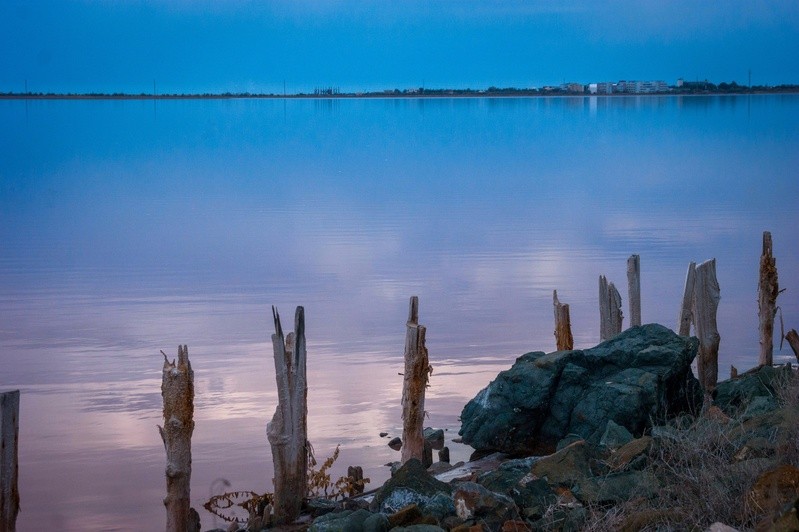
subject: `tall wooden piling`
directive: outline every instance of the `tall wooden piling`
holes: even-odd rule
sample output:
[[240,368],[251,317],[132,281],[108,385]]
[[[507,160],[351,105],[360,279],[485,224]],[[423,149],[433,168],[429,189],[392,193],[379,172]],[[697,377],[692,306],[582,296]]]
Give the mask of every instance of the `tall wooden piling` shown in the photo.
[[628,258],[627,263],[628,292],[630,316],[630,327],[642,325],[641,310],[640,266],[640,255],[634,254]]
[[307,472],[308,456],[307,433],[307,395],[306,348],[304,308],[298,305],[295,313],[294,332],[284,337],[279,315],[276,309],[272,307],[275,330],[272,339],[278,397],[278,404],[273,418],[267,425],[267,436],[271,447],[274,467],[274,503],[275,523],[279,525],[289,524],[298,518],[307,490]]
[[693,305],[693,315],[696,334],[699,340],[699,351],[697,360],[698,380],[708,396],[715,388],[718,377],[718,353],[720,342],[720,337],[717,326],[717,311],[720,299],[720,289],[716,275],[716,263],[715,258],[702,263],[696,267],[695,274]]
[[0,532],[14,532],[16,528],[16,520],[19,510],[18,471],[19,402],[20,398],[19,390],[0,393]]
[[776,302],[779,291],[776,261],[772,254],[772,238],[770,232],[764,230],[762,242],[762,254],[760,260],[758,291],[758,307],[760,346],[759,365],[773,365],[773,345],[774,319],[777,309]]
[[170,363],[165,353],[162,375],[162,389],[164,426],[158,428],[166,450],[167,460],[166,473],[167,495],[164,501],[167,513],[166,532],[182,532],[200,530],[196,512],[192,512],[190,507],[191,461],[191,439],[194,427],[193,415],[194,383],[194,375],[188,356],[187,345],[178,346],[178,358]]
[[417,296],[411,296],[410,301],[408,319],[406,325],[406,333],[404,359],[405,359],[403,380],[402,409],[403,429],[401,459],[403,464],[414,457],[424,463],[424,439],[423,435],[425,392],[431,371],[428,358],[428,352],[425,345],[426,328],[418,323],[418,312],[419,304]]
[[689,265],[686,276],[684,292],[680,314],[678,321],[678,335],[686,337],[690,335],[690,329],[693,322],[693,306],[696,270],[696,263],[692,261]]
[[553,295],[554,314],[555,326],[554,334],[556,339],[556,346],[557,350],[569,350],[573,349],[573,337],[570,324],[570,314],[569,305],[560,303],[555,289]]
[[621,297],[618,291],[611,281],[609,284],[605,276],[600,275],[599,280],[600,333],[600,340],[605,341],[615,336],[621,332],[623,318]]

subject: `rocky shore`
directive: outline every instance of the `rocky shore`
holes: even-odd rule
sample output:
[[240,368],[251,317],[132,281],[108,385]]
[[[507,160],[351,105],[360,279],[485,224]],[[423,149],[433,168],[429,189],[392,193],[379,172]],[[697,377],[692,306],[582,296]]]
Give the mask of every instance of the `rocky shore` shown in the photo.
[[[311,500],[304,520],[291,528],[321,532],[397,531],[648,530],[799,530],[799,380],[792,366],[760,367],[718,384],[712,395],[712,405],[703,403],[703,392],[690,367],[697,354],[697,339],[681,337],[661,325],[647,325],[631,329],[591,349],[522,355],[463,408],[460,436],[475,449],[474,462],[441,474],[446,465],[411,460],[398,468],[383,486],[371,494],[335,502]],[[232,525],[229,530],[260,530],[270,523],[261,516],[252,515],[247,526]],[[439,447],[444,433],[429,434]]]

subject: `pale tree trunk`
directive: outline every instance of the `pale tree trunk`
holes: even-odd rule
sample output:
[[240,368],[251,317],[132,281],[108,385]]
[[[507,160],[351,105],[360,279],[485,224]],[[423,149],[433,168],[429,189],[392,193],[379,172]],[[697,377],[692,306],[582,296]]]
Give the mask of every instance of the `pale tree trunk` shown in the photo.
[[628,293],[630,313],[630,327],[639,326],[642,324],[641,313],[641,299],[640,276],[640,256],[636,254],[629,256],[627,263]]
[[599,281],[600,332],[600,340],[605,341],[621,333],[623,316],[622,311],[622,302],[620,294],[612,282],[608,283],[605,276],[600,276]]
[[278,398],[278,404],[273,418],[267,425],[267,436],[271,447],[274,467],[274,502],[275,524],[286,525],[296,520],[300,513],[303,501],[307,494],[307,470],[308,458],[307,435],[307,396],[306,347],[304,309],[301,305],[295,311],[294,333],[289,333],[285,339],[277,310],[273,306],[273,313],[275,332],[272,337]]
[[717,327],[717,311],[720,299],[720,290],[716,275],[716,262],[714,258],[697,265],[695,275],[693,314],[696,332],[699,342],[699,352],[697,362],[698,378],[706,394],[710,394],[715,388],[718,377],[718,354],[720,342],[720,337]]
[[560,303],[556,289],[553,293],[554,316],[555,322],[555,329],[554,333],[556,340],[556,346],[557,350],[569,350],[573,349],[573,336],[571,330],[569,305]]
[[799,363],[799,335],[795,329],[791,329],[785,336],[785,338],[788,342],[794,353]]
[[690,329],[693,322],[693,304],[695,283],[696,271],[696,263],[692,261],[689,265],[686,276],[684,292],[680,314],[678,321],[678,335],[686,337],[690,335]]
[[166,473],[167,495],[164,501],[167,513],[166,532],[182,532],[198,530],[199,523],[195,523],[196,512],[192,512],[190,506],[190,489],[192,461],[191,456],[191,439],[194,427],[193,415],[194,383],[194,375],[188,356],[187,345],[178,346],[178,359],[170,363],[165,353],[162,377],[162,391],[164,426],[158,428],[166,450],[167,460]]
[[779,291],[776,261],[772,254],[772,239],[770,231],[763,232],[762,253],[760,260],[758,291],[758,309],[760,344],[759,365],[773,365],[773,343],[774,319],[777,310],[776,302]]
[[18,445],[19,423],[19,408],[20,390],[16,390],[0,394],[0,532],[14,532],[16,528],[16,520],[19,509],[18,472]]
[[414,457],[424,464],[424,444],[423,429],[425,410],[425,392],[431,370],[428,359],[428,352],[425,345],[426,328],[418,323],[418,297],[413,295],[410,299],[409,315],[406,327],[405,351],[404,356],[405,362],[403,379],[402,410],[403,428],[401,460],[403,464]]

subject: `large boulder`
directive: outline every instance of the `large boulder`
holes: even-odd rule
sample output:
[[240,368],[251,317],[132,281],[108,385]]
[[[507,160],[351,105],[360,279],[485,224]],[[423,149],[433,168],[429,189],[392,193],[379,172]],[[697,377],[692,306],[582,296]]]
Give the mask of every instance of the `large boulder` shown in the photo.
[[590,349],[553,352],[531,352],[519,357],[510,369],[502,372],[464,407],[461,415],[462,425],[459,433],[464,441],[479,451],[495,450],[513,454],[540,454],[552,452],[558,441],[570,434],[578,435],[595,446],[599,443],[610,421],[623,427],[637,438],[652,424],[687,411],[696,411],[701,404],[701,388],[690,367],[697,353],[698,341],[694,338],[681,337],[661,325],[651,324],[631,328],[621,334]]

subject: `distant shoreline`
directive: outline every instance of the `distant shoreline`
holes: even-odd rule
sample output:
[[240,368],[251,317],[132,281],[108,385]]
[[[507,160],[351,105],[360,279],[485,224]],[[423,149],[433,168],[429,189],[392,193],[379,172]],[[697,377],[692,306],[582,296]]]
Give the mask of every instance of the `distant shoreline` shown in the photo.
[[785,86],[779,88],[732,91],[678,91],[633,94],[627,93],[595,94],[561,91],[515,90],[488,91],[444,90],[431,90],[423,92],[398,92],[392,91],[361,93],[315,94],[256,94],[244,93],[196,94],[75,94],[53,93],[0,93],[0,100],[190,100],[257,99],[283,99],[287,100],[302,99],[328,100],[333,99],[431,99],[454,98],[540,98],[563,97],[608,97],[612,98],[674,96],[728,96],[778,94],[799,94],[799,86]]

